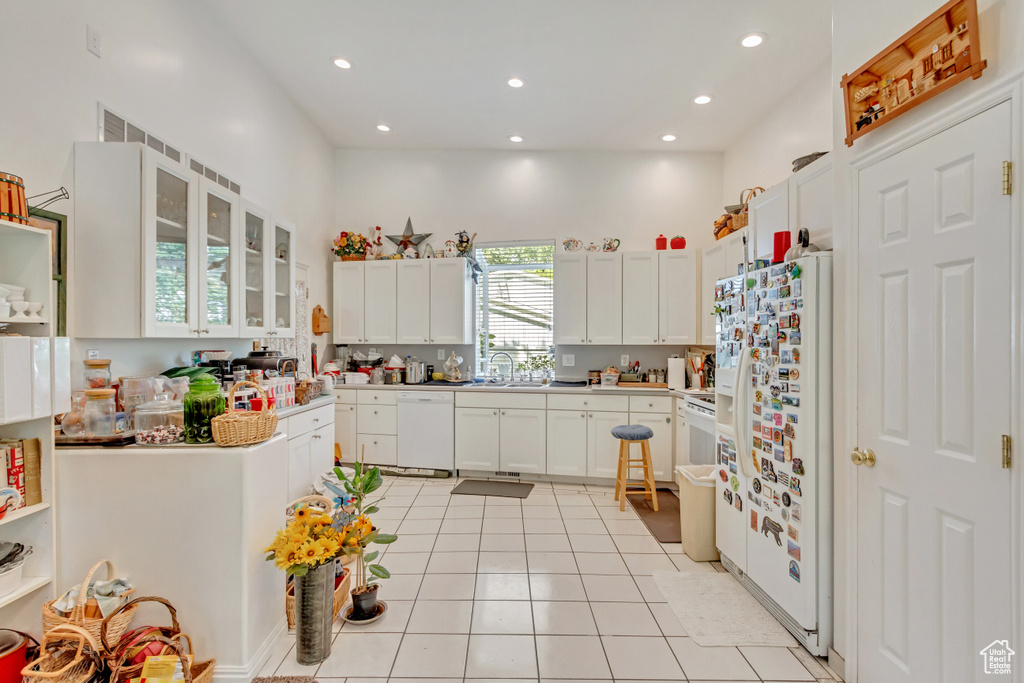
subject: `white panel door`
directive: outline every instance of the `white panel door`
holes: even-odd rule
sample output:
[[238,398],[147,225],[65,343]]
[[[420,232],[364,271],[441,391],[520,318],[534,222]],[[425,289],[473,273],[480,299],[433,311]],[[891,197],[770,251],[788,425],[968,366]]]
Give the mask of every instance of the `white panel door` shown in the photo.
[[[655,435],[649,440],[654,478],[658,481],[667,481],[674,478],[673,469],[673,438],[672,415],[656,413],[652,414],[630,413],[630,423],[650,427]],[[636,458],[640,457],[638,446],[634,446],[635,451],[631,457]],[[637,470],[635,474],[639,475],[641,471]]]
[[588,258],[587,271],[587,344],[622,344],[622,252],[589,254]]
[[574,345],[587,343],[587,256],[585,252],[568,253],[554,256],[553,331],[555,344]]
[[1001,468],[1001,435],[1010,433],[1012,345],[1011,256],[1011,197],[1001,195],[1001,162],[1011,158],[1011,105],[1007,102],[859,171],[858,364],[857,447],[874,451],[875,466],[848,466],[857,477],[857,553],[858,675],[861,682],[986,681],[980,651],[994,641],[1011,638],[1011,616],[1017,588],[1011,585],[1011,471]]
[[612,412],[598,411],[588,413],[587,448],[587,476],[594,477],[615,478],[617,472],[619,440],[611,434],[611,430],[616,426],[628,424],[629,416],[627,412]]
[[572,476],[587,476],[587,435],[588,425],[586,412],[571,410],[549,410],[546,417],[547,423],[547,460],[546,473],[551,475]]
[[824,249],[832,248],[833,218],[833,197],[834,175],[831,155],[826,155],[793,175],[789,182],[789,223],[794,243],[801,228],[808,229],[810,242]]
[[272,285],[271,328],[270,335],[291,338],[295,337],[296,313],[296,299],[295,282],[296,278],[295,239],[295,225],[275,219],[273,228],[274,242],[274,251],[268,254],[271,265],[270,269]]
[[357,420],[356,405],[346,404],[335,404],[335,443],[341,447],[341,460],[348,463],[354,462],[356,458]]
[[349,261],[351,262],[334,262],[333,267],[333,316],[332,325],[333,343],[338,344],[357,344],[366,342],[364,310],[365,302],[364,262]]
[[500,418],[498,408],[460,408],[455,409],[455,426],[456,430],[455,449],[455,468],[486,471],[499,471],[499,426]]
[[327,424],[315,430],[312,437],[310,456],[310,466],[311,480],[316,481],[324,473],[334,469],[334,444],[335,440],[333,424]]
[[239,284],[240,316],[240,337],[267,337],[271,329],[271,307],[269,291],[272,284],[272,277],[270,273],[272,242],[269,212],[243,200],[243,210],[238,229],[242,236],[239,249],[243,254]]
[[750,256],[751,260],[758,258],[772,258],[774,250],[774,232],[784,232],[790,230],[789,212],[789,178],[754,198],[749,204],[750,216],[750,226],[748,230],[753,236],[754,243],[751,250]]
[[622,344],[647,345],[659,343],[659,251],[644,251],[642,252],[626,252],[622,256]]
[[473,342],[473,323],[472,319],[473,303],[473,285],[467,259],[430,259],[430,326],[429,337],[430,343],[441,344],[468,344]]
[[311,474],[311,453],[314,433],[310,432],[288,440],[288,500],[294,500],[309,494],[312,481]]
[[407,259],[397,263],[397,319],[396,324],[397,344],[421,344],[428,343],[430,336],[431,308],[431,259]]
[[501,409],[499,445],[500,459],[500,470],[514,472],[540,474],[545,472],[546,462],[545,410],[517,409]]
[[703,249],[701,254],[700,332],[702,345],[716,346],[716,329],[714,311],[715,306],[714,293],[717,280],[722,278],[725,271],[725,245],[718,241],[713,247]]
[[364,267],[365,294],[364,292],[365,343],[381,344],[396,343],[397,297],[397,261],[366,261]]
[[698,336],[698,316],[701,303],[699,276],[700,271],[699,252],[692,250],[667,250],[659,252],[659,265],[658,269],[659,291],[658,297],[659,343],[679,345],[700,343]]

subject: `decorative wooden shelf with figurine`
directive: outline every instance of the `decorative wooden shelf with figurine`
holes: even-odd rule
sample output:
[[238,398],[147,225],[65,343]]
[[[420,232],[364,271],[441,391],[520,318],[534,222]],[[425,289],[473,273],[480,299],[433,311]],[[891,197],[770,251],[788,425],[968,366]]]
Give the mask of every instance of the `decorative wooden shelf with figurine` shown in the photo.
[[981,57],[976,0],[951,0],[850,75],[844,75],[840,83],[844,93],[846,128],[846,145],[851,146],[855,140],[968,78],[978,79],[988,64]]

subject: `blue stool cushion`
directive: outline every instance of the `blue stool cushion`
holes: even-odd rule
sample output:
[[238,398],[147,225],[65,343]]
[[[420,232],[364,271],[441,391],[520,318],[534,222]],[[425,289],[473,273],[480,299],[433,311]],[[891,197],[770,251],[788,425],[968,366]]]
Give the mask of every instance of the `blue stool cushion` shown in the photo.
[[633,441],[642,440],[653,438],[654,433],[651,428],[641,425],[621,425],[613,428],[611,432],[613,436],[620,439]]

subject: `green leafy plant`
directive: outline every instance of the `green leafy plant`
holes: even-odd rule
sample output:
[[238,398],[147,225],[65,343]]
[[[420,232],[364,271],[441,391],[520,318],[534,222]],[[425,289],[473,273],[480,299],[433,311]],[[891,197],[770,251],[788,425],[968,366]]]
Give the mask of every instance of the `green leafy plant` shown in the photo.
[[521,362],[517,365],[517,369],[523,371],[553,371],[555,368],[555,358],[551,355],[537,355],[528,357],[526,361]]
[[353,556],[357,558],[354,576],[355,586],[352,593],[365,593],[375,585],[377,580],[391,578],[387,569],[375,561],[379,556],[379,550],[365,551],[370,544],[391,544],[397,540],[398,535],[381,533],[370,521],[369,516],[379,511],[379,504],[384,498],[379,498],[369,504],[366,499],[383,485],[383,478],[379,467],[364,468],[361,462],[356,462],[353,475],[350,479],[340,467],[336,467],[334,472],[352,498],[353,513],[347,513],[335,523],[341,535],[341,552],[348,556]]

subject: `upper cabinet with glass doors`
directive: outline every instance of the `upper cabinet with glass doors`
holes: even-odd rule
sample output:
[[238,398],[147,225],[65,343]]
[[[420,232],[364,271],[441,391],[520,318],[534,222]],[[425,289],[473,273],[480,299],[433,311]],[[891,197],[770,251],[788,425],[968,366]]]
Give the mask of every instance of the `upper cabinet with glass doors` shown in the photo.
[[[75,144],[75,271],[89,275],[77,278],[70,300],[70,334],[81,338],[264,337],[273,333],[294,335],[294,296],[293,233],[289,225],[277,230],[269,214],[241,200],[237,194],[160,153],[141,144],[104,142]],[[286,282],[275,283],[278,233],[286,231]],[[275,301],[277,291],[291,294],[286,304]],[[286,325],[275,325],[277,317],[285,320]]]

